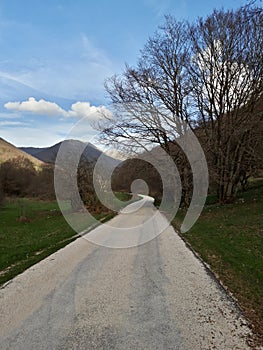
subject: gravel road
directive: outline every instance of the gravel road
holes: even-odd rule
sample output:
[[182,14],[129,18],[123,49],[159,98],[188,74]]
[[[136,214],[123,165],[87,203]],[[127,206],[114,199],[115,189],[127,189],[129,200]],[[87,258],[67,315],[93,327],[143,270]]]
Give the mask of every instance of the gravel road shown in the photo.
[[[201,263],[187,247],[170,225],[164,232],[149,242],[135,247],[123,249],[113,249],[91,243],[82,237],[25,271],[0,290],[0,314],[1,319],[0,336],[0,349],[25,350],[81,349],[85,350],[96,349],[150,349],[184,349],[189,350],[232,349],[249,349],[246,340],[251,335],[247,323],[234,303]],[[121,213],[110,222],[113,228],[125,222],[130,228],[135,221],[137,225],[154,212],[154,208],[149,204],[132,213],[126,212]],[[91,231],[92,236],[102,235],[101,227]],[[110,234],[106,227],[106,235]]]

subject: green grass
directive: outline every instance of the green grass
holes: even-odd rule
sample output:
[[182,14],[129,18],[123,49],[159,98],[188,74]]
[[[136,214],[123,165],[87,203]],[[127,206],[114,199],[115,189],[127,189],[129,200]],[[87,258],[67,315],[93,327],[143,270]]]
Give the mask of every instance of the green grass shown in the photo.
[[132,197],[132,195],[128,193],[124,192],[114,192],[115,196],[121,201],[129,201]]
[[[77,238],[76,232],[68,225],[60,211],[57,202],[43,201],[28,199],[15,199],[13,200],[8,200],[4,206],[0,207],[0,285],[6,282],[29,267],[66,245]],[[71,217],[80,231],[87,228],[87,217],[82,213],[74,213]],[[110,211],[106,213],[104,211],[97,214],[91,214],[99,221],[105,221],[110,219],[117,214]],[[125,202],[131,200],[131,195],[125,193],[120,192],[115,193],[116,197],[124,203],[120,204],[120,208],[125,206]],[[70,203],[65,201],[64,206],[64,210],[70,210]],[[29,220],[29,222],[18,222],[21,215]],[[90,224],[94,227],[94,219]]]
[[132,200],[132,195],[128,193],[124,192],[114,192],[115,195],[118,200],[122,202],[122,203],[116,201],[114,204],[114,206],[115,210],[119,210],[125,207],[126,205],[131,204],[131,203],[141,199],[139,196]]
[[[61,213],[56,202],[48,202],[25,199],[20,199],[7,202],[6,205],[0,208],[0,284],[4,283],[30,266],[41,260],[69,243],[76,238],[76,233],[67,223]],[[21,215],[29,219],[29,222],[19,222],[18,220]],[[96,218],[100,219],[102,215],[97,215]]]
[[[207,204],[199,219],[189,232],[181,235],[201,257],[204,261],[208,263],[223,283],[233,294],[238,299],[239,303],[247,316],[253,323],[257,332],[263,335],[263,253],[263,180],[258,180],[251,183],[248,192],[239,193],[234,204],[222,206],[216,205],[213,196],[207,199]],[[184,212],[180,212],[173,222],[176,228],[182,221]]]

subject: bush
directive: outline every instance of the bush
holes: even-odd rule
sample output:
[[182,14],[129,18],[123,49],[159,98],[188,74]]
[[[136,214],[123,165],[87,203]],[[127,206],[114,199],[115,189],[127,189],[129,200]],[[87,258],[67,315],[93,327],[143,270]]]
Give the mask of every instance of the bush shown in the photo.
[[4,202],[5,197],[4,193],[2,189],[2,184],[0,184],[0,206],[2,206]]
[[36,171],[32,162],[26,158],[22,157],[18,157],[7,161],[1,164],[0,169],[0,179],[2,187],[2,191],[4,195],[11,196],[17,196],[21,197],[27,195],[28,195],[28,191],[33,179],[36,175]]

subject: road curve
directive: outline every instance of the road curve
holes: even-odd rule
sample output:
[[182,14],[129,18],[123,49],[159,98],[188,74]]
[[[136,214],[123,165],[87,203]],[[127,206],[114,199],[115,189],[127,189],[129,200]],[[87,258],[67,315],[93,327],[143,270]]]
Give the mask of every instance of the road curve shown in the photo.
[[[25,271],[0,290],[0,349],[25,350],[81,349],[85,350],[96,349],[184,349],[188,350],[233,349],[250,349],[246,341],[250,336],[250,331],[246,321],[233,302],[170,226],[159,236],[144,244],[127,249],[115,249],[93,244],[82,237]],[[156,213],[154,207],[146,199],[144,205],[135,211],[125,210],[111,221],[112,227],[130,227],[145,222],[145,218]],[[97,228],[89,233],[95,236],[97,231],[102,236],[101,229]]]

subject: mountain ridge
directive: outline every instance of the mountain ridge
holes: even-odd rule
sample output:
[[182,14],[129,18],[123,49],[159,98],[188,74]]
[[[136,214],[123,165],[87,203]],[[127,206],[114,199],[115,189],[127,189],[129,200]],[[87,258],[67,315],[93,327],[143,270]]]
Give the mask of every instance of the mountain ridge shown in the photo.
[[[72,139],[68,140],[65,140],[57,143],[49,147],[20,147],[19,149],[36,158],[46,163],[53,164],[55,163],[57,154],[62,143],[68,148],[68,150],[76,154],[80,154],[80,151],[87,162],[96,162],[99,157],[103,154],[106,160],[112,164],[116,164],[117,165],[120,161],[112,157],[107,155],[100,150],[94,145],[88,142],[87,143],[77,140]],[[82,154],[83,147],[85,144],[85,148]]]
[[14,159],[12,158],[23,157],[28,159],[35,165],[33,166],[39,167],[45,164],[44,163],[44,162],[23,151],[11,143],[1,137],[0,138],[0,164],[9,160]]
[[91,163],[95,163],[101,155],[105,155],[103,161],[107,165],[111,164],[112,165],[117,166],[121,161],[110,156],[106,154],[100,150],[94,145],[90,143],[86,143],[78,140],[67,140],[61,141],[49,147],[17,147],[8,141],[0,137],[0,164],[9,160],[19,157],[23,157],[28,159],[38,168],[43,165],[48,164],[54,165],[55,163],[58,152],[62,143],[66,146],[67,151],[74,155],[79,156],[77,155],[82,154],[82,159],[86,161]]

